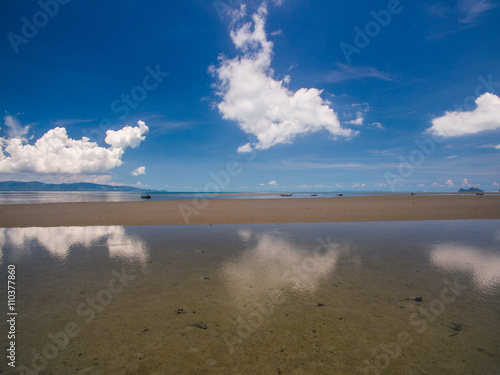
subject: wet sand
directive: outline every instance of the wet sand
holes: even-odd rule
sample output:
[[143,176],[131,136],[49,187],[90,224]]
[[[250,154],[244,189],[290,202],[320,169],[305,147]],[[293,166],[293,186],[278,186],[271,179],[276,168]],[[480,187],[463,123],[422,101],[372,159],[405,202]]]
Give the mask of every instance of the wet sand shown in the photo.
[[[497,374],[500,367],[500,310],[498,306],[500,291],[498,240],[499,221],[470,221],[345,223],[228,226],[106,227],[8,229],[4,231],[4,264],[16,264],[18,299],[17,371],[3,371],[17,374],[24,365],[26,373],[93,375],[116,374],[192,374],[223,375],[247,374],[336,375],[369,374]],[[6,268],[0,266],[0,288],[7,290]],[[50,337],[62,337],[62,332],[72,332],[67,342],[53,341]],[[7,319],[2,319],[0,331],[8,332]]]
[[8,228],[17,227],[36,227],[112,225],[169,225],[240,224],[296,223],[331,222],[392,221],[487,219],[500,219],[500,195],[486,196],[464,195],[440,196],[409,196],[377,196],[299,199],[292,198],[224,200],[159,201],[88,203],[60,203],[17,205],[0,205],[0,227]]

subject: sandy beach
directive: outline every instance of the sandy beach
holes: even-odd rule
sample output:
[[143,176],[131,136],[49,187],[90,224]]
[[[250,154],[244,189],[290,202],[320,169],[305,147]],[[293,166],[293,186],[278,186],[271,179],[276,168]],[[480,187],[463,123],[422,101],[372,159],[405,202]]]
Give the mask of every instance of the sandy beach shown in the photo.
[[225,200],[116,202],[102,203],[58,203],[19,205],[0,205],[0,227],[6,228],[19,227],[36,227],[114,225],[187,225],[232,224],[298,223],[331,222],[394,221],[445,220],[476,219],[500,219],[500,196],[483,196],[467,195],[445,196],[411,196],[381,196],[299,199],[292,198]]

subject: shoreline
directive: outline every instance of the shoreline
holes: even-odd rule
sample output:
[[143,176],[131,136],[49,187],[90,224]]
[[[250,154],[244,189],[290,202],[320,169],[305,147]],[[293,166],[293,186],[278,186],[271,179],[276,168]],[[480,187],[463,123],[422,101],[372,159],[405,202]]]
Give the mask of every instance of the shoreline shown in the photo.
[[0,228],[27,227],[89,226],[100,226],[119,225],[126,226],[149,225],[205,225],[228,224],[269,224],[333,222],[388,221],[455,220],[478,219],[500,219],[500,195],[477,196],[473,195],[447,196],[371,196],[332,198],[299,199],[287,198],[268,199],[160,201],[67,203],[15,204],[0,205]]

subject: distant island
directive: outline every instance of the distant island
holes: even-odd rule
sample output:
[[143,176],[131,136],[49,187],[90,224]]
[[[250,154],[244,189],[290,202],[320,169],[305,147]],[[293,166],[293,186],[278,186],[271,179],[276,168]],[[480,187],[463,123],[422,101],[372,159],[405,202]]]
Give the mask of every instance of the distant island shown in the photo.
[[470,187],[472,188],[466,189],[461,188],[458,192],[461,193],[481,193],[484,191],[478,188]]
[[0,191],[67,191],[88,191],[131,192],[142,193],[147,191],[152,192],[151,190],[142,189],[129,186],[114,186],[80,182],[82,183],[60,184],[48,184],[36,181],[29,182],[9,181],[0,182]]

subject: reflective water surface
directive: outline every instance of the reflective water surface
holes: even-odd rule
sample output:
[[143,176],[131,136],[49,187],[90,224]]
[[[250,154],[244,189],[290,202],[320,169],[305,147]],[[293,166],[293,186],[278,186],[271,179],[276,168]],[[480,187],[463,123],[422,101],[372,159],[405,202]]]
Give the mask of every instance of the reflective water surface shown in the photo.
[[[496,220],[345,223],[268,225],[20,228],[0,229],[0,287],[6,290],[8,265],[16,265],[16,372],[1,360],[3,373],[93,374],[495,374],[500,367],[500,221]],[[8,326],[4,318],[0,328],[7,336]]]
[[[28,191],[8,191],[6,192],[0,192],[0,204],[26,204],[84,202],[123,202],[142,201],[140,192],[126,192],[96,191],[92,192],[88,191],[44,191],[40,192]],[[164,201],[220,199],[286,199],[305,198],[314,199],[315,197],[330,198],[339,198],[337,193],[318,192],[300,193],[293,193],[292,197],[281,197],[279,193],[260,194],[244,193],[235,193],[223,194],[213,193],[167,192],[163,193],[157,192],[150,192],[152,201]],[[344,192],[342,196],[382,196],[409,195],[410,193],[405,193],[381,192],[377,193],[371,192]],[[456,195],[456,193],[417,193],[420,195]]]

